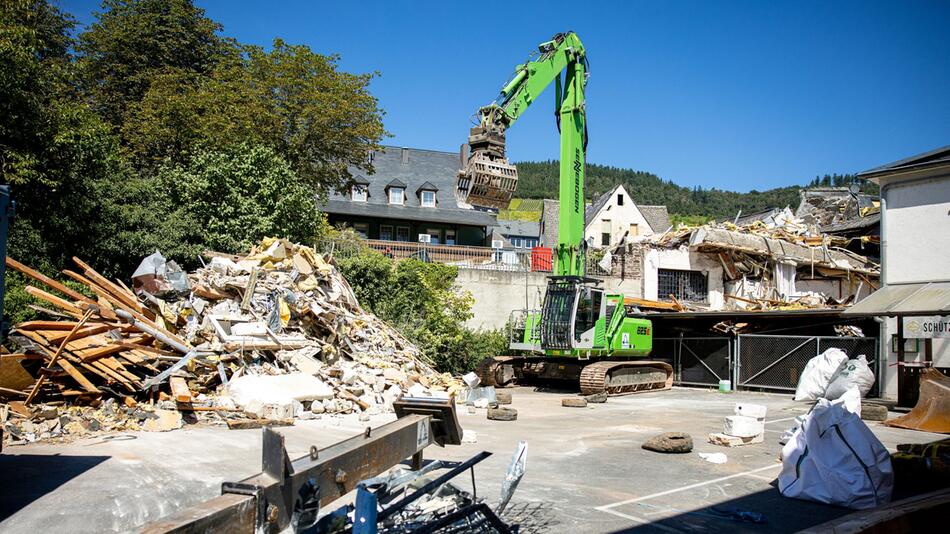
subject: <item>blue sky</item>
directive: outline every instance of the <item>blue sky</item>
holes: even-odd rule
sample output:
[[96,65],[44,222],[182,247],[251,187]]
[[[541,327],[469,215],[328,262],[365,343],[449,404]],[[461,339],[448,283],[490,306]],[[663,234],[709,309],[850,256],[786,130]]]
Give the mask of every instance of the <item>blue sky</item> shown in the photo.
[[[592,70],[588,88],[589,162],[649,171],[679,184],[745,191],[804,183],[819,174],[856,172],[950,143],[950,5],[949,1],[765,2],[556,2],[386,2],[198,0],[209,16],[224,25],[224,35],[267,47],[275,37],[325,53],[340,53],[344,70],[381,73],[371,87],[386,112],[387,144],[452,151],[465,141],[473,112],[494,98],[512,71],[540,43],[559,31],[576,30],[587,48]],[[557,159],[559,144],[553,116],[553,94],[545,94],[508,134],[509,155],[516,160]],[[58,4],[85,24],[91,21],[99,1],[61,0]],[[474,12],[473,5],[489,6]]]

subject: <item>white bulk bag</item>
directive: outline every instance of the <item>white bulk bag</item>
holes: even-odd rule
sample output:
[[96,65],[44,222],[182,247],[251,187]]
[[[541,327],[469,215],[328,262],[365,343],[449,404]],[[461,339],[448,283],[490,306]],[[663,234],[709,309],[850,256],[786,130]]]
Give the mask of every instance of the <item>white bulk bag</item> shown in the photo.
[[779,489],[783,496],[814,501],[856,509],[868,509],[890,502],[893,489],[893,473],[889,453],[856,413],[849,411],[842,402],[830,402],[822,398],[806,418],[801,428],[782,449],[783,468],[779,478]]
[[801,374],[796,390],[795,401],[816,400],[822,397],[827,387],[837,371],[848,361],[848,355],[838,348],[830,348],[821,354],[809,360]]
[[874,383],[875,379],[874,373],[870,368],[865,355],[859,355],[856,359],[848,360],[835,378],[831,382],[828,386],[824,396],[827,400],[834,400],[838,398],[853,387],[857,387],[860,392],[861,398],[868,394]]

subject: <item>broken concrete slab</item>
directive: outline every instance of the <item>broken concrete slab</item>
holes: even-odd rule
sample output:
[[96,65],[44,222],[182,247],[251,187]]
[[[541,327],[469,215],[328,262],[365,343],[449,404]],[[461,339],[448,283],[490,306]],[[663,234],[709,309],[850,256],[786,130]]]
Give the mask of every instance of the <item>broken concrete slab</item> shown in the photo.
[[561,404],[563,407],[567,407],[582,408],[587,407],[587,401],[583,398],[575,398],[566,398],[562,399]]
[[163,432],[177,429],[183,427],[183,421],[181,412],[174,410],[170,410],[158,409],[153,413],[158,417],[146,419],[141,428],[146,431]]
[[513,421],[517,419],[517,410],[512,408],[502,407],[495,408],[489,408],[487,412],[487,419],[499,421]]
[[764,442],[764,433],[761,433],[755,436],[749,437],[742,437],[734,436],[722,433],[710,433],[708,436],[709,442],[716,445],[731,447],[760,443]]

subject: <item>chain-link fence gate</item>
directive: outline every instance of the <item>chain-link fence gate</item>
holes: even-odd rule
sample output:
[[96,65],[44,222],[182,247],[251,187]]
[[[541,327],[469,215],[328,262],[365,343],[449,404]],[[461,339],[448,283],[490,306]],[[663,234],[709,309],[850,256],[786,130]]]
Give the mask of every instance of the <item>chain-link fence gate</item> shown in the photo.
[[[880,375],[877,359],[877,339],[872,337],[798,336],[750,335],[738,335],[736,343],[736,366],[735,381],[737,388],[750,388],[789,391],[795,391],[801,373],[810,359],[833,347],[843,350],[849,357],[854,358],[861,354],[866,356],[878,382]],[[876,386],[868,395],[876,396]]]
[[732,344],[730,338],[724,337],[677,337],[675,338],[654,338],[652,358],[668,361],[674,367],[674,385],[718,386],[720,380],[732,380]]

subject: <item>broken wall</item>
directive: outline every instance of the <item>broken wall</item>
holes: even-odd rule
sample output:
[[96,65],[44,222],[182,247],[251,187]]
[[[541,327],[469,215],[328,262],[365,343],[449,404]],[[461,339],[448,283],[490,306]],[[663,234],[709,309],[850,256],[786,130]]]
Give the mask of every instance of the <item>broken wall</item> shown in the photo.
[[646,250],[643,254],[643,291],[642,298],[652,300],[668,300],[666,295],[658,295],[659,277],[659,269],[668,269],[698,271],[703,272],[707,278],[707,304],[710,310],[721,310],[724,306],[724,285],[723,268],[717,256],[712,254],[689,250],[686,246],[673,249],[659,249],[653,248]]

